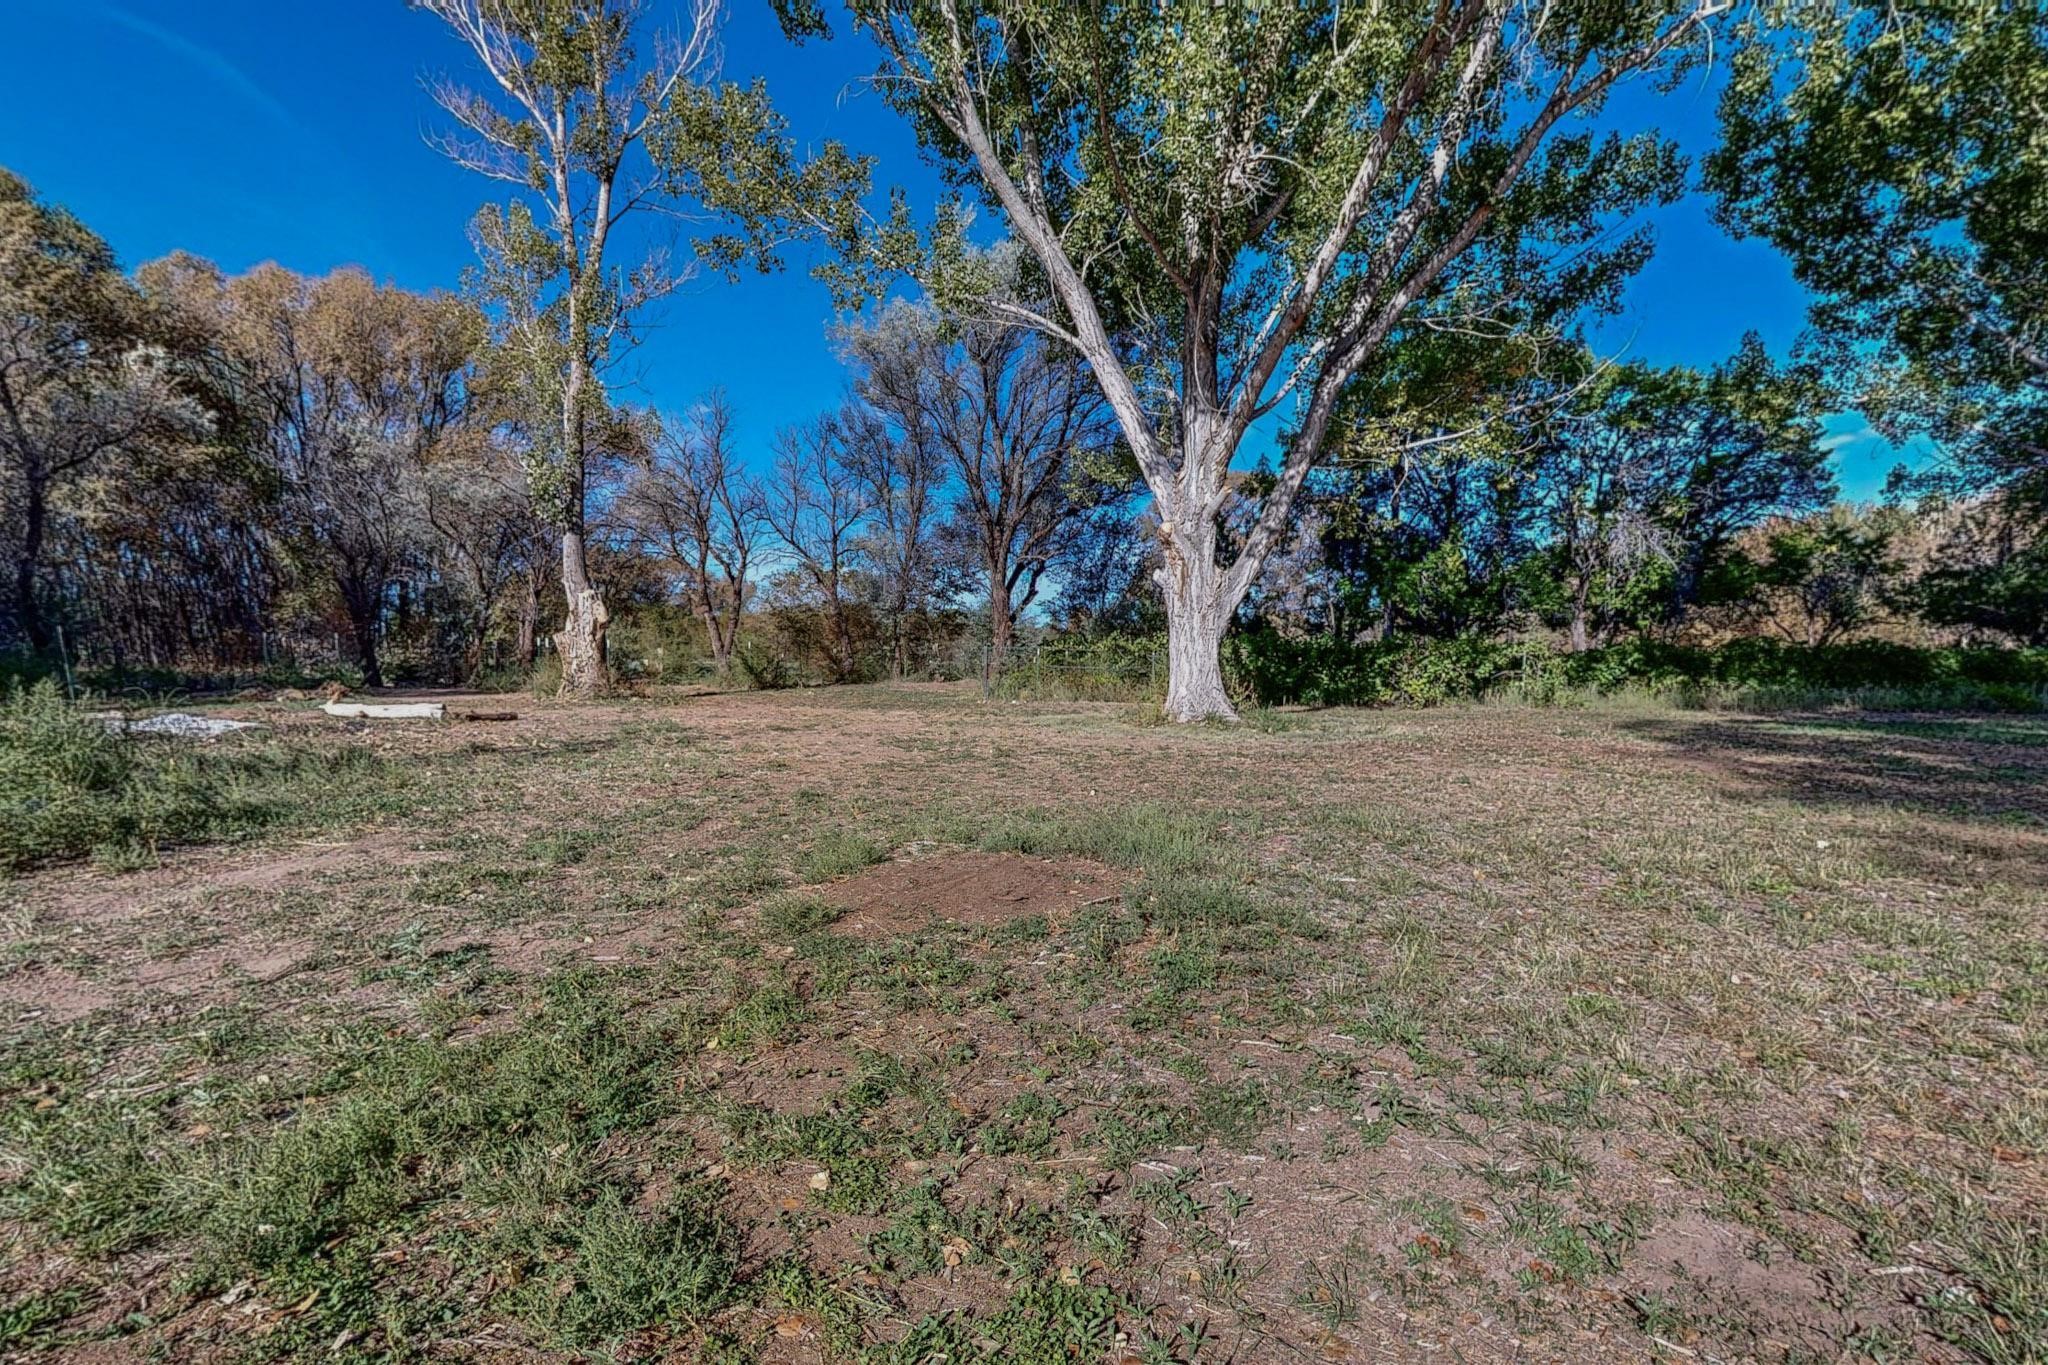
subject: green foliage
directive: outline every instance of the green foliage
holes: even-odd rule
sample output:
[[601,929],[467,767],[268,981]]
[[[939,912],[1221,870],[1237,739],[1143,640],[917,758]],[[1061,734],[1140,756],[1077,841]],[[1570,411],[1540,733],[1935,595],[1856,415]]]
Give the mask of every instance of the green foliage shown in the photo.
[[1049,639],[1032,648],[1013,651],[991,689],[992,695],[1003,699],[1032,700],[1120,701],[1156,700],[1165,692],[1164,637],[1114,634]]
[[799,893],[784,893],[770,898],[761,908],[759,919],[762,932],[769,937],[780,940],[791,940],[831,924],[844,913],[843,909],[813,894]]
[[1723,700],[1736,704],[1794,704],[1871,690],[1891,689],[1894,701],[1921,706],[2033,711],[2041,707],[2048,684],[2048,650],[1924,649],[1878,641],[1809,647],[1760,638],[1739,639],[1714,648],[1668,645],[1645,639],[1577,653],[1559,653],[1546,646],[1471,639],[1348,644],[1325,637],[1290,638],[1248,631],[1227,641],[1232,668],[1266,705],[1428,705],[1501,693],[1540,703],[1641,688],[1683,701]]
[[1232,675],[1263,704],[1352,705],[1410,704],[1432,705],[1479,696],[1509,678],[1520,665],[1523,647],[1470,637],[1447,640],[1412,639],[1383,643],[1350,644],[1328,636],[1287,637],[1270,632],[1246,631],[1226,640],[1225,658]]
[[2001,631],[2032,647],[2048,647],[2048,517],[2032,517],[2016,506],[1994,506],[1966,518],[1946,553],[1905,590],[1908,604],[1927,621],[1958,627]]
[[1712,649],[1662,645],[1646,641],[1560,658],[1568,678],[1598,687],[1616,687],[1621,681],[1714,683],[1742,687],[1826,690],[1831,689],[1961,686],[2033,688],[2048,686],[2048,650],[1924,649],[1881,642],[1860,642],[1813,649],[1761,639],[1736,640]]
[[736,647],[734,659],[752,687],[764,690],[781,690],[797,686],[800,680],[796,666],[782,655],[752,640],[742,640]]
[[178,738],[131,737],[116,732],[65,697],[48,679],[29,688],[14,686],[0,700],[0,868],[15,869],[88,855],[127,864],[148,860],[166,846],[231,837],[283,821],[305,818],[307,810],[345,798],[350,788],[376,784],[386,775],[383,763],[368,751],[354,747],[321,749],[272,741],[227,740],[205,745]]
[[1808,645],[1826,645],[1871,620],[1885,604],[1897,567],[1893,546],[1903,518],[1886,510],[1865,513],[1839,505],[1823,516],[1775,524],[1762,529],[1760,548],[1754,552],[1738,549],[1718,566],[1707,588],[1707,597],[1774,619]]
[[1484,358],[1448,377],[1434,373],[1439,357],[1394,356],[1372,395],[1355,389],[1350,398],[1364,410],[1383,404],[1406,416],[1378,419],[1381,434],[1360,441],[1307,485],[1304,544],[1257,598],[1260,619],[1295,628],[1355,636],[1375,627],[1436,638],[1500,633],[1534,617],[1588,640],[1680,617],[1700,599],[1702,584],[1744,529],[1767,517],[1798,515],[1823,506],[1834,491],[1819,416],[1828,401],[1819,368],[1804,362],[1779,363],[1752,334],[1732,356],[1708,369],[1606,363],[1573,344],[1509,366]]
[[1895,439],[1931,433],[1949,455],[1929,481],[1972,489],[2031,486],[2033,497],[2048,495],[2048,317],[2042,269],[2048,258],[2048,144],[2037,134],[2048,95],[2048,18],[2038,4],[1970,0],[1781,0],[1756,7],[1736,48],[1722,105],[1724,142],[1708,161],[1708,177],[1732,226],[1765,237],[1789,256],[1798,280],[1815,295],[1814,319],[1846,370],[1856,373],[1854,402]]
[[[1661,133],[1605,134],[1581,126],[1618,83],[1653,67],[1675,75],[1706,54],[1722,5],[1706,0],[1461,8],[1409,1],[1365,6],[1128,6],[856,0],[847,8],[885,56],[884,92],[961,184],[975,186],[1034,258],[1050,295],[1039,324],[1069,337],[1091,367],[1153,498],[1160,547],[1186,571],[1168,576],[1167,611],[1208,646],[1284,538],[1293,497],[1314,465],[1385,411],[1374,401],[1332,423],[1347,395],[1377,389],[1407,350],[1429,351],[1440,334],[1556,333],[1577,309],[1607,307],[1648,250],[1645,235],[1612,230],[1631,212],[1682,193],[1685,161]],[[1250,430],[1292,390],[1301,413],[1260,509],[1222,537],[1227,474]],[[942,300],[968,255],[956,232],[933,243],[922,274]],[[1229,713],[1227,699],[1209,687],[1168,690],[1177,721]],[[791,37],[816,36],[825,25],[818,5],[790,2],[780,9]],[[1448,556],[1415,589],[1429,598],[1456,591]],[[1121,339],[1141,337],[1148,360],[1136,367]]]

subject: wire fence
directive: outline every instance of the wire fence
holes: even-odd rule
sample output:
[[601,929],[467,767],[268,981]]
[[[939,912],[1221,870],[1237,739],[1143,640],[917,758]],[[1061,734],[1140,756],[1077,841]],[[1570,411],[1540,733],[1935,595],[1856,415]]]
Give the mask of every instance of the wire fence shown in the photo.
[[1063,639],[1014,643],[997,671],[986,667],[986,652],[981,673],[985,697],[1011,699],[1144,700],[1163,695],[1167,668],[1163,643],[1151,638],[1105,637],[1086,640]]

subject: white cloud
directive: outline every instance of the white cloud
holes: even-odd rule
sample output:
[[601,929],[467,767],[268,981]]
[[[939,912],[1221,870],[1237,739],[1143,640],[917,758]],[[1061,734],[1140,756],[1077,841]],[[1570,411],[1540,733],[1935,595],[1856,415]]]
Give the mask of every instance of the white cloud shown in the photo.
[[150,40],[210,74],[215,80],[263,110],[280,123],[296,133],[304,134],[307,130],[288,109],[221,53],[112,3],[102,3],[97,8],[111,21]]
[[1856,430],[1828,435],[1819,442],[1820,448],[1826,452],[1833,453],[1857,442],[1868,440],[1882,440],[1881,436],[1872,428],[1866,425]]

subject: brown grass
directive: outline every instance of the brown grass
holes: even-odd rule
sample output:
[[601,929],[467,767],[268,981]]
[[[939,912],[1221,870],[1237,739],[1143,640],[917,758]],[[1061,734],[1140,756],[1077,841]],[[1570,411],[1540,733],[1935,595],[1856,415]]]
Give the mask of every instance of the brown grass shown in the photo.
[[[964,688],[908,687],[655,699],[584,708],[525,705],[516,723],[342,730],[303,712],[248,708],[315,743],[378,745],[421,775],[376,828],[302,829],[256,846],[181,851],[149,872],[51,869],[12,884],[5,971],[8,1261],[0,1276],[0,1348],[83,1359],[325,1357],[334,1341],[366,1358],[909,1359],[929,1339],[993,1359],[2035,1359],[2047,1324],[2048,725],[2017,718],[1773,717],[1499,707],[1289,716],[1257,728],[1172,730],[1114,704],[984,704]],[[410,1173],[407,1195],[286,1268],[220,1261],[226,1238],[136,1182],[141,1234],[103,1232],[136,1172],[108,1156],[142,1123],[150,1171],[223,1172],[343,1107],[376,1048],[471,1048],[545,1027],[536,993],[570,972],[630,1037],[659,1037],[660,1102],[561,1152],[648,1219],[676,1192],[710,1182],[738,1247],[725,1291],[686,1311],[637,1288],[599,1331],[538,1303],[505,1240],[538,1176],[509,1193],[432,1162],[489,1164],[496,1149],[455,1147]],[[597,1292],[577,1243],[545,1263],[566,1306]]]

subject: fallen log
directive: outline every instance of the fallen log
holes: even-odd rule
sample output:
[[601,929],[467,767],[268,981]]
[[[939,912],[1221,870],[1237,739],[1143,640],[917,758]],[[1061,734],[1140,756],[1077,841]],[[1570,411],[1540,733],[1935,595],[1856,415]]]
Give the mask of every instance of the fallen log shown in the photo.
[[513,711],[460,711],[455,713],[456,719],[469,722],[509,722],[518,720],[518,713]]
[[358,703],[330,701],[323,704],[321,708],[326,714],[341,718],[380,719],[444,719],[446,707],[441,703]]

